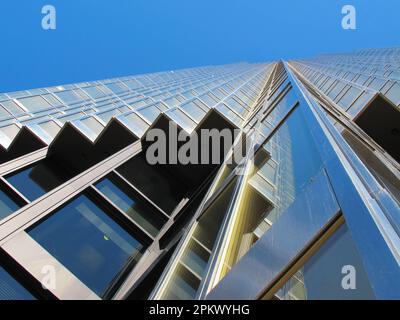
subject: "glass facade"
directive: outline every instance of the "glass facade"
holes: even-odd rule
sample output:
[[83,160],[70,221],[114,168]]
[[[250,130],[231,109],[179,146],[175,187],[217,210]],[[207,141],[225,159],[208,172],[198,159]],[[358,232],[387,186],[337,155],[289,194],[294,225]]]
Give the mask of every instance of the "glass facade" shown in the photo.
[[[50,263],[57,267],[61,285],[48,290],[51,296],[61,299],[283,299],[305,300],[326,299],[400,299],[400,269],[396,259],[400,252],[400,230],[398,136],[400,119],[399,48],[389,48],[334,55],[325,55],[307,59],[256,64],[241,63],[223,66],[212,66],[109,79],[0,94],[0,248],[12,262],[20,265],[19,274],[11,273],[7,262],[0,269],[0,299],[32,299],[49,296],[35,287],[35,296],[23,286],[35,279],[40,283],[42,275],[38,271]],[[183,163],[151,164],[145,155],[150,143],[145,139],[149,129],[154,128],[167,132],[170,122],[190,134],[200,133],[202,129],[240,129],[243,137],[219,164],[191,164]],[[238,162],[231,163],[232,156],[245,144]]]

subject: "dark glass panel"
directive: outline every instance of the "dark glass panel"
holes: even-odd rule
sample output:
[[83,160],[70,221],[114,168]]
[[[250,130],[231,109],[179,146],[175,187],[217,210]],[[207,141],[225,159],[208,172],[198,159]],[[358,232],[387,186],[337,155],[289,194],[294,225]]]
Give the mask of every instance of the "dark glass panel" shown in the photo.
[[129,261],[138,262],[145,248],[144,244],[129,233],[117,223],[102,209],[97,205],[86,195],[81,195],[28,231],[30,236],[34,239],[59,261],[64,265],[92,290],[101,296],[118,273]]
[[[342,225],[305,264],[303,268],[296,273],[283,287],[276,295],[283,299],[290,299],[325,300],[338,299],[342,300],[351,299],[375,299],[375,297],[360,257],[347,225]],[[349,267],[354,269],[354,286],[347,287],[351,284]]]
[[21,206],[14,200],[5,192],[3,191],[1,187],[0,188],[0,220],[3,219],[14,212],[18,210]]
[[3,268],[0,265],[0,300],[36,300],[36,298],[27,290],[16,280]]
[[166,218],[162,216],[161,212],[157,212],[156,210],[145,204],[143,200],[139,199],[140,198],[132,193],[134,192],[129,192],[128,188],[111,177],[102,180],[96,184],[96,188],[102,193],[123,211],[127,213],[136,223],[153,236],[157,235],[159,231],[166,221]]
[[48,159],[44,159],[31,166],[27,167],[22,170],[7,176],[6,179],[11,184],[28,199],[32,201],[38,198],[61,184],[66,180],[63,173],[58,166]]

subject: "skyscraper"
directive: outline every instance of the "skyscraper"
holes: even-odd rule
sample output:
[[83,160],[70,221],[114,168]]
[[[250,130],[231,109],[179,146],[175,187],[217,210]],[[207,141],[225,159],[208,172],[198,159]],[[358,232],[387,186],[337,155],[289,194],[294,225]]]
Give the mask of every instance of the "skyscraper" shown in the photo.
[[[400,49],[394,48],[324,56],[306,60],[204,67],[0,94],[0,176],[0,299],[7,299],[393,299],[400,299],[400,165]],[[166,133],[166,163],[150,163],[147,155],[154,142],[149,136],[150,132]],[[172,153],[193,137],[196,159],[209,152],[204,161],[183,163]],[[229,151],[214,145],[200,134],[205,131],[233,133]],[[177,135],[171,135],[171,123],[176,127]]]

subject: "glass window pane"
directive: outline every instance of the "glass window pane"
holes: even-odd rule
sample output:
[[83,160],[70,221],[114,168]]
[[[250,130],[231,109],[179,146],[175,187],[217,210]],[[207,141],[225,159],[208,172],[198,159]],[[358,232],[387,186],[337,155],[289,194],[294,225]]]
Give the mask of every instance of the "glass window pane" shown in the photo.
[[[326,300],[337,299],[344,300],[349,299],[353,300],[364,299],[370,300],[375,298],[362,262],[347,225],[342,225],[305,264],[303,268],[296,273],[283,287],[276,295],[281,299],[300,300]],[[356,272],[356,285],[355,289],[343,289],[342,284],[344,275],[342,272],[343,266],[351,266]]]
[[27,290],[15,279],[2,267],[0,265],[0,300],[36,300],[36,298]]
[[343,96],[338,102],[339,105],[346,110],[355,100],[361,93],[361,90],[357,88],[353,87],[351,87]]
[[396,82],[389,90],[389,91],[385,93],[385,96],[390,100],[396,105],[398,105],[400,102],[400,87],[399,83]]
[[49,103],[40,96],[34,96],[32,97],[21,98],[17,100],[23,104],[25,108],[29,110],[30,112],[34,112],[39,111],[44,109],[48,109],[52,107]]
[[87,118],[81,119],[81,122],[85,125],[95,133],[97,134],[101,132],[104,128],[104,127],[98,120],[93,117],[89,117]]
[[116,94],[118,94],[129,90],[128,87],[124,86],[122,83],[116,82],[114,83],[110,83],[105,85]]
[[195,128],[197,124],[186,115],[182,110],[178,109],[175,109],[165,113],[182,128],[186,131],[188,132],[192,132]]
[[105,93],[101,91],[98,87],[95,86],[91,87],[86,87],[81,89],[91,97],[94,99],[97,99],[105,96]]
[[190,102],[181,106],[182,111],[183,110],[192,117],[195,121],[200,122],[204,117],[206,113],[205,111],[198,106],[192,101],[193,102]]
[[25,110],[24,110],[20,107],[13,101],[11,100],[7,100],[9,101],[4,101],[3,100],[2,105],[7,108],[7,110],[13,114],[14,115],[19,115],[26,112]]
[[128,262],[138,262],[145,248],[144,244],[135,238],[118,224],[86,195],[81,195],[28,231],[29,235],[34,239],[92,290],[101,296],[115,277]]
[[158,116],[160,114],[160,110],[154,105],[138,110],[137,112],[141,115],[147,120],[152,123]]
[[124,116],[125,120],[126,119],[129,126],[134,132],[138,132],[138,136],[140,136],[144,134],[145,132],[149,127],[149,125],[141,118],[136,114],[134,112]]
[[50,160],[46,159],[41,161],[40,161],[34,165],[24,169],[16,173],[6,176],[6,180],[11,184],[28,199],[32,201],[38,198],[61,184],[65,181],[65,177],[59,166],[54,165]]
[[62,103],[51,94],[45,94],[41,96],[46,99],[52,106],[60,106],[61,104]]
[[55,95],[61,99],[64,103],[69,104],[75,103],[83,100],[75,91],[71,90],[67,91],[56,92]]
[[127,213],[129,217],[145,230],[153,237],[157,235],[159,231],[166,221],[166,218],[161,215],[161,214],[144,203],[140,198],[129,191],[128,187],[123,185],[110,177],[111,178],[106,178],[96,184],[96,188],[108,198],[123,211]]
[[171,277],[162,295],[162,299],[194,299],[203,276],[216,240],[223,219],[229,206],[237,179],[234,179],[212,204],[203,214],[195,226],[190,239],[183,250],[178,266],[173,272]]
[[4,192],[1,187],[0,192],[0,220],[3,219],[14,212],[18,210],[21,206],[14,200],[5,192]]
[[2,118],[11,117],[11,114],[4,108],[0,105],[0,117]]
[[226,104],[220,103],[216,108],[219,112],[233,123],[239,127],[240,127],[243,121],[239,116],[225,105]]

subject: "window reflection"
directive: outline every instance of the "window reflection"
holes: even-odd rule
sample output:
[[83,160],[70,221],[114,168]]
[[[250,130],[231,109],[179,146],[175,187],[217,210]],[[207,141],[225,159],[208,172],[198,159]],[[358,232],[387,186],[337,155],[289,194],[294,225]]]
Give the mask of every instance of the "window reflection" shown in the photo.
[[306,124],[302,109],[298,107],[279,128],[276,132],[259,150],[255,156],[253,165],[247,178],[243,191],[239,194],[239,198],[235,213],[236,217],[224,259],[220,279],[228,273],[232,267],[271,226],[278,220],[280,216],[311,181],[312,177],[318,174],[322,168],[322,163],[310,132]]
[[193,228],[191,237],[188,243],[185,247],[171,278],[162,296],[162,299],[194,299],[207,266],[212,251],[223,219],[229,206],[233,191],[237,181],[235,178],[229,185],[206,210]]
[[108,198],[137,223],[141,227],[146,231],[153,236],[157,235],[159,231],[166,221],[166,217],[162,216],[162,213],[157,211],[144,203],[144,199],[141,199],[120,182],[118,182],[114,177],[108,177],[96,184],[96,188]]
[[35,164],[24,169],[16,173],[6,176],[6,180],[11,184],[28,199],[32,201],[38,198],[66,181],[66,178],[60,167],[55,165],[50,159],[44,159]]
[[[280,299],[291,300],[312,300],[316,299],[321,300],[339,299],[342,300],[349,299],[353,300],[362,299],[375,299],[375,298],[362,262],[347,225],[343,224],[306,263],[303,268],[296,273],[276,294]],[[345,276],[351,277],[350,271],[343,271],[345,266],[350,266],[355,272],[355,288],[349,287],[352,280],[345,280],[345,286],[342,286]]]
[[15,279],[0,265],[0,300],[36,300],[36,298],[26,289]]
[[21,207],[20,203],[15,200],[14,198],[9,195],[9,193],[4,191],[2,187],[0,187],[0,220],[3,219],[19,209]]
[[92,290],[102,296],[110,283],[123,267],[129,262],[137,263],[145,249],[145,245],[142,240],[137,239],[118,224],[100,207],[86,195],[81,195],[27,232],[34,239]]

